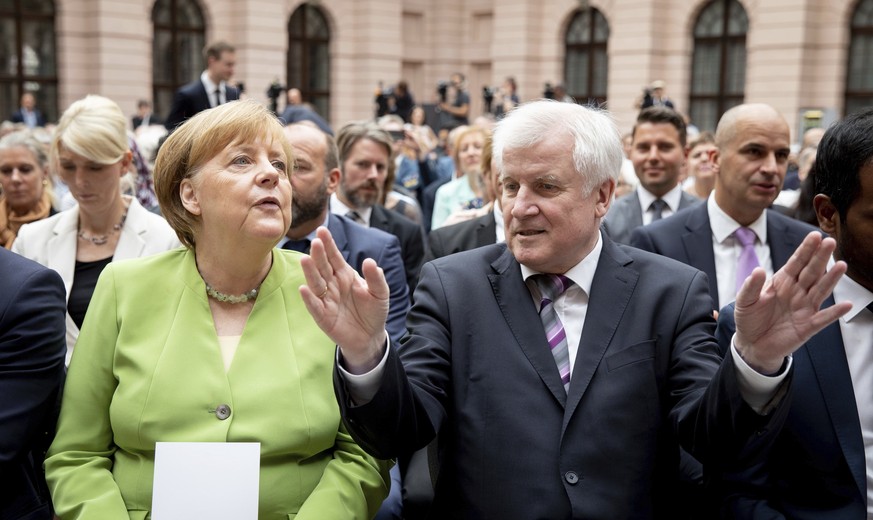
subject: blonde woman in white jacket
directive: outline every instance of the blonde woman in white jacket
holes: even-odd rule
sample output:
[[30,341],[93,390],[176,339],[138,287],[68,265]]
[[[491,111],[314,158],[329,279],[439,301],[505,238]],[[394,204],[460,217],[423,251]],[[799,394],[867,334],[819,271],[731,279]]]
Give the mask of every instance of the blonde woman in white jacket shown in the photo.
[[100,272],[110,261],[141,257],[181,246],[176,235],[164,219],[144,209],[134,198],[122,195],[122,180],[128,172],[132,156],[128,143],[125,116],[116,103],[104,97],[92,95],[75,102],[65,111],[58,124],[51,144],[49,161],[50,167],[69,188],[77,203],[74,207],[48,218],[22,227],[12,247],[13,251],[55,270],[63,277],[67,296],[67,365]]

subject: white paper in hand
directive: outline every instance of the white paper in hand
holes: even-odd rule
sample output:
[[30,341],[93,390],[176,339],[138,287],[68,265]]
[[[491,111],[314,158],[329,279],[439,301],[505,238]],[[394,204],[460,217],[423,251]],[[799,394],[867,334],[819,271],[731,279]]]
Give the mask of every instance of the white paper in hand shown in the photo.
[[188,520],[196,518],[208,518],[212,520],[257,520],[259,479],[260,443],[198,443],[157,442],[156,447],[152,510],[152,520]]

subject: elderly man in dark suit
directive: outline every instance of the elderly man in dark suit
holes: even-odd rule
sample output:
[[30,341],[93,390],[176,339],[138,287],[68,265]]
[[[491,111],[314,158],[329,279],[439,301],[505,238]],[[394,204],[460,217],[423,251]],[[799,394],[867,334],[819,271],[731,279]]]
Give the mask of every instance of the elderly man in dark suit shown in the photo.
[[675,259],[701,270],[707,274],[714,311],[734,300],[737,291],[753,268],[760,264],[770,275],[782,267],[813,227],[768,209],[779,193],[787,170],[790,140],[789,126],[783,117],[767,104],[748,104],[735,107],[726,112],[719,123],[716,134],[717,151],[714,158],[717,166],[714,193],[706,202],[680,212],[672,217],[635,229],[632,235],[631,245]]
[[331,196],[330,209],[332,213],[345,216],[364,226],[379,229],[396,236],[399,240],[405,268],[407,284],[411,294],[418,281],[419,272],[425,253],[425,242],[423,228],[411,220],[381,205],[388,169],[393,153],[393,140],[388,132],[371,123],[349,123],[339,130],[336,137],[339,155],[341,175],[337,191]]
[[[851,302],[852,308],[849,313],[814,336],[793,355],[794,382],[787,422],[766,457],[756,460],[731,480],[723,512],[726,517],[750,519],[779,518],[819,520],[873,517],[873,395],[870,390],[873,379],[873,254],[869,245],[873,242],[873,121],[873,110],[868,109],[848,117],[828,129],[819,145],[815,168],[815,208],[821,229],[833,237],[838,245],[833,258],[847,262],[848,271],[837,283],[824,306],[832,306],[835,302]],[[727,338],[735,329],[732,312],[722,311],[718,333]]]
[[600,232],[600,221],[610,206],[622,156],[619,133],[607,114],[578,105],[545,101],[519,106],[496,126],[493,155],[504,185],[503,206],[507,245],[493,245],[426,263],[407,322],[410,333],[397,345],[389,345],[383,326],[388,292],[376,263],[365,261],[363,279],[344,263],[327,230],[319,229],[310,258],[303,258],[307,284],[300,289],[309,312],[339,346],[336,386],[343,417],[359,444],[381,458],[420,448],[440,431],[444,441],[434,503],[435,518],[584,518],[588,519],[671,518],[679,441],[717,473],[779,430],[785,415],[780,397],[790,386],[790,374],[782,370],[785,358],[805,340],[848,309],[841,305],[819,311],[819,304],[846,267],[841,262],[824,274],[834,241],[811,234],[786,268],[765,284],[763,273],[754,275],[741,294],[738,306],[739,330],[724,360],[715,339],[705,275],[680,263],[615,243]]
[[54,431],[64,373],[66,296],[63,283],[59,274],[0,247],[0,518],[20,520],[49,520],[53,517],[51,503],[45,481],[42,464]]
[[635,191],[616,200],[603,222],[603,227],[611,239],[622,244],[629,244],[634,229],[669,216],[682,209],[693,205],[700,200],[683,191],[679,182],[681,170],[687,159],[685,124],[680,115],[671,109],[661,106],[644,109],[640,112],[633,129],[630,159],[640,183]]
[[181,87],[175,94],[171,110],[165,121],[166,128],[171,132],[184,121],[201,111],[232,101],[239,99],[239,90],[235,87],[227,84],[233,75],[236,62],[235,48],[225,41],[218,41],[204,48],[204,58],[206,62],[206,68],[201,74],[199,78]]

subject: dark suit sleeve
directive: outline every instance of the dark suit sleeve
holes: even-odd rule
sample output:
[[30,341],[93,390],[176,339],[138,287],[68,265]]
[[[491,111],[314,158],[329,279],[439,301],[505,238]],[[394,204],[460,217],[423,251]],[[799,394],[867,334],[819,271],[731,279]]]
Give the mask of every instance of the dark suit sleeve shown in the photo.
[[164,123],[166,129],[171,132],[189,116],[190,106],[190,100],[183,87],[176,91],[170,111]]
[[415,289],[419,280],[419,275],[425,254],[424,234],[421,227],[409,220],[412,225],[407,227],[403,237],[402,250],[407,279],[407,284],[411,294]]
[[[364,405],[355,407],[351,403],[344,379],[336,368],[334,380],[337,396],[343,418],[350,432],[358,443],[369,453],[379,458],[393,458],[410,454],[426,445],[432,440],[446,416],[446,405],[451,373],[450,335],[447,320],[448,310],[446,297],[436,269],[431,262],[424,266],[420,283],[415,293],[415,303],[408,319],[410,333],[400,345],[391,344],[379,389],[371,401]],[[397,352],[402,352],[403,362]]]
[[443,242],[443,233],[436,233],[437,229],[428,234],[428,249],[423,260],[424,263],[428,262],[436,258],[440,258],[446,255],[446,248]]
[[380,257],[375,259],[383,271],[390,290],[390,296],[389,311],[386,323],[386,329],[393,343],[398,341],[406,334],[406,317],[410,308],[409,288],[407,284],[404,265],[398,240],[392,235],[392,239],[382,251]]
[[631,236],[630,245],[639,249],[655,253],[660,254],[652,240],[650,235],[644,225],[633,230]]
[[[8,306],[0,312],[0,404],[0,468],[32,448],[33,440],[39,437],[46,426],[53,429],[56,412],[57,397],[64,377],[65,341],[65,291],[62,280],[56,272],[46,269],[41,269],[29,275],[20,285],[15,293],[6,295]],[[3,284],[3,290],[8,290],[12,284]],[[11,272],[1,276],[15,276]]]
[[[723,518],[763,519],[780,519],[785,517],[770,505],[767,498],[772,495],[769,484],[769,456],[777,435],[766,435],[756,442],[750,443],[746,450],[739,451],[739,456],[722,467],[718,473],[712,472],[708,475],[710,488]],[[728,357],[732,337],[736,329],[734,318],[734,307],[732,303],[720,311],[716,336],[721,350]],[[788,406],[782,402],[782,408],[787,411]]]

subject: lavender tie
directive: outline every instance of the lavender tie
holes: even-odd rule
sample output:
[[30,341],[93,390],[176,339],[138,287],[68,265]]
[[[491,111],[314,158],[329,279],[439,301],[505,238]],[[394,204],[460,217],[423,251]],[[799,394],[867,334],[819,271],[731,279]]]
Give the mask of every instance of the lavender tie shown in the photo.
[[736,278],[736,292],[738,293],[744,282],[754,269],[759,266],[759,261],[755,252],[754,247],[756,239],[756,235],[754,231],[746,227],[740,227],[733,234],[742,247],[737,263]]
[[564,328],[554,308],[554,300],[564,293],[574,283],[570,279],[562,275],[548,274],[536,275],[535,279],[542,296],[539,314],[543,323],[549,345],[558,368],[565,391],[569,390],[570,376],[570,368],[568,344]]

